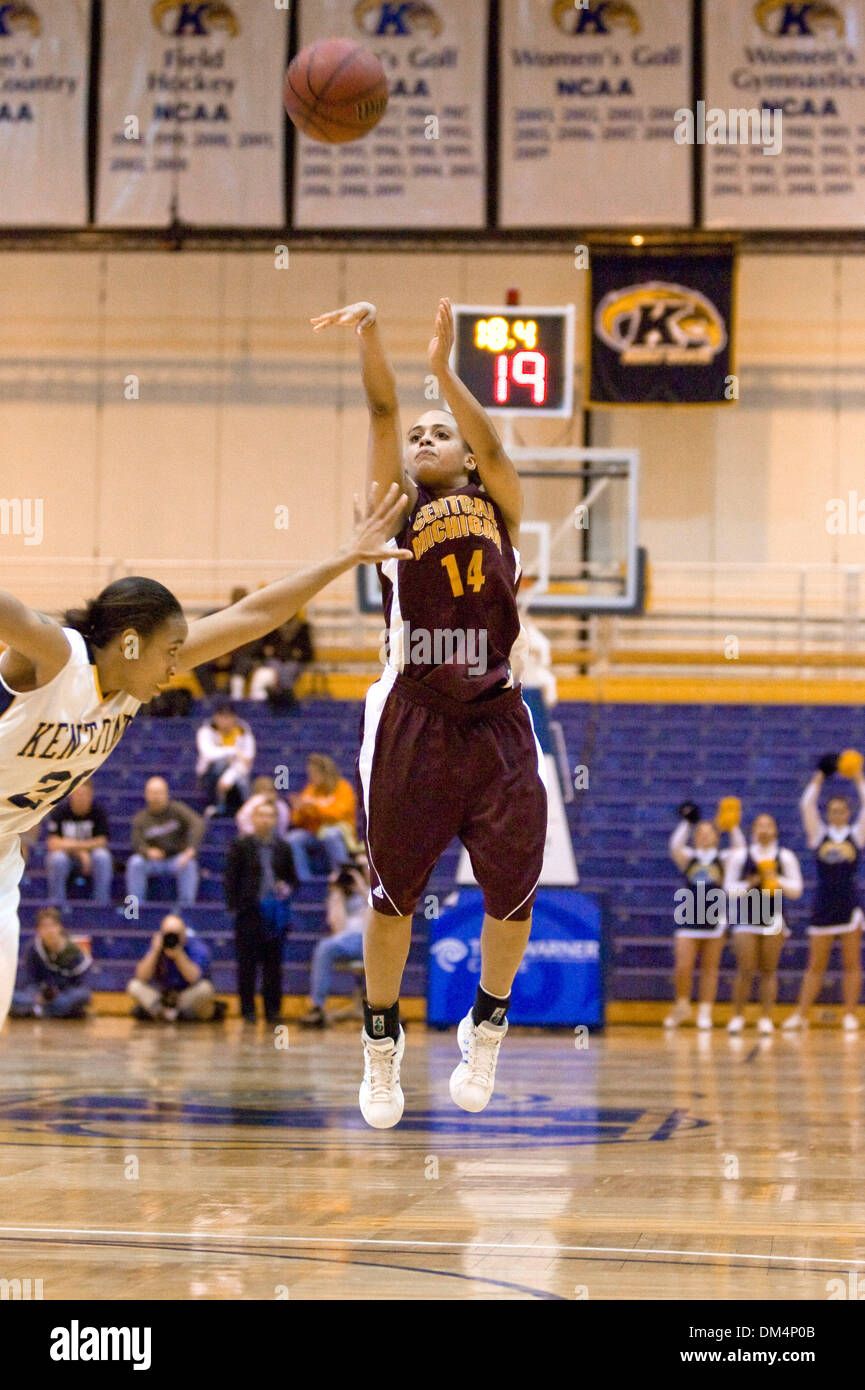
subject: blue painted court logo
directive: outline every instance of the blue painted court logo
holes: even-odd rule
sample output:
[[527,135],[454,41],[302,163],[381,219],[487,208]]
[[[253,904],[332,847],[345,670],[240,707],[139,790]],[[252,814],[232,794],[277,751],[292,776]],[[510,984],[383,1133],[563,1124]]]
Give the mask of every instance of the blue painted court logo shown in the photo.
[[[205,1093],[188,1092],[180,1097],[161,1099],[135,1092],[113,1094],[58,1092],[7,1098],[0,1105],[0,1146],[50,1142],[51,1136],[129,1140],[167,1144],[195,1142],[223,1147],[278,1146],[282,1148],[329,1148],[381,1143],[381,1137],[369,1129],[355,1107],[322,1105],[314,1093],[301,1091],[261,1092],[257,1103],[236,1103]],[[541,1092],[511,1096],[505,1091],[482,1116],[461,1113],[446,1102],[434,1109],[407,1109],[398,1129],[389,1135],[407,1148],[428,1146],[432,1140],[445,1147],[515,1149],[667,1141],[708,1128],[709,1122],[680,1109],[647,1109],[639,1107],[562,1106],[561,1101]]]

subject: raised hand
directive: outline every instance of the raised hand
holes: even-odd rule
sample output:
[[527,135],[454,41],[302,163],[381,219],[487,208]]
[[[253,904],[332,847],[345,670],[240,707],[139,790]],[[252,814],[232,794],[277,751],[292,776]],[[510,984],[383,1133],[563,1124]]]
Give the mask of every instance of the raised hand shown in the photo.
[[429,361],[434,370],[447,366],[455,338],[455,323],[452,302],[447,298],[442,298],[439,302],[433,335],[428,348]]
[[410,550],[395,549],[388,544],[399,528],[408,499],[395,482],[383,494],[377,483],[373,482],[369,489],[365,509],[361,505],[359,498],[355,494],[355,532],[351,545],[351,552],[357,563],[373,563],[391,558],[414,559],[413,554]]
[[354,326],[358,334],[375,323],[377,318],[377,310],[374,304],[365,301],[361,301],[354,304],[311,318],[310,322],[315,332],[333,326]]

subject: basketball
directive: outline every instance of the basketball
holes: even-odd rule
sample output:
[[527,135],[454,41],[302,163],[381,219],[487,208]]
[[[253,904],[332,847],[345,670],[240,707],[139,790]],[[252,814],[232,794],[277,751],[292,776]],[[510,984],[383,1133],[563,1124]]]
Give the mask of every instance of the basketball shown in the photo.
[[326,144],[339,144],[358,140],[370,132],[379,122],[387,108],[388,92],[387,79],[381,62],[370,50],[352,40],[336,38],[315,43],[301,50],[293,59],[285,74],[283,95],[286,111],[296,127],[311,138]]

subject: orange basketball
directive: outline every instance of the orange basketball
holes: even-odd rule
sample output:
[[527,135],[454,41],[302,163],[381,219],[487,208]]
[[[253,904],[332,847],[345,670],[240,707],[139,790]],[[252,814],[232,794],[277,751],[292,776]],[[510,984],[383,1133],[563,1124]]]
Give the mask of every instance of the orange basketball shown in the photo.
[[384,115],[388,100],[387,78],[381,62],[370,50],[352,40],[336,38],[317,42],[301,50],[293,59],[285,74],[283,95],[286,111],[296,127],[310,137],[323,143],[338,144],[360,139],[372,130]]

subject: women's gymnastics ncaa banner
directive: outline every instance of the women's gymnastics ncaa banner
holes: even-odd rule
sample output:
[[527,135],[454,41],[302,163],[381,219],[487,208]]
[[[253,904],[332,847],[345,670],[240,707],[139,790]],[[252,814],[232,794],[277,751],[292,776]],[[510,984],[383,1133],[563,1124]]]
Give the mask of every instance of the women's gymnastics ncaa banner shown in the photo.
[[87,127],[91,0],[23,0],[19,3],[0,3],[0,221],[5,225],[81,225],[87,222]]
[[691,104],[692,5],[686,0],[501,0],[500,79],[501,103],[500,168],[500,225],[509,228],[519,227],[692,225],[692,151],[674,140],[677,111]]
[[705,224],[711,228],[774,229],[862,229],[865,219],[865,2],[857,0],[705,0],[705,87],[704,138],[699,141],[703,158]]
[[591,365],[586,405],[723,404],[736,398],[732,361],[734,256],[732,250],[670,254],[592,251],[589,315]]
[[97,222],[109,226],[166,226],[175,218],[194,225],[277,226],[284,225],[284,112],[282,104],[282,78],[287,59],[288,15],[285,6],[262,0],[103,0]]
[[298,19],[301,47],[331,36],[349,37],[371,49],[384,65],[389,87],[388,109],[380,122],[364,140],[330,146],[298,133],[295,144],[294,225],[303,229],[358,228],[412,229],[484,227],[486,218],[486,53],[489,0],[302,0]]

